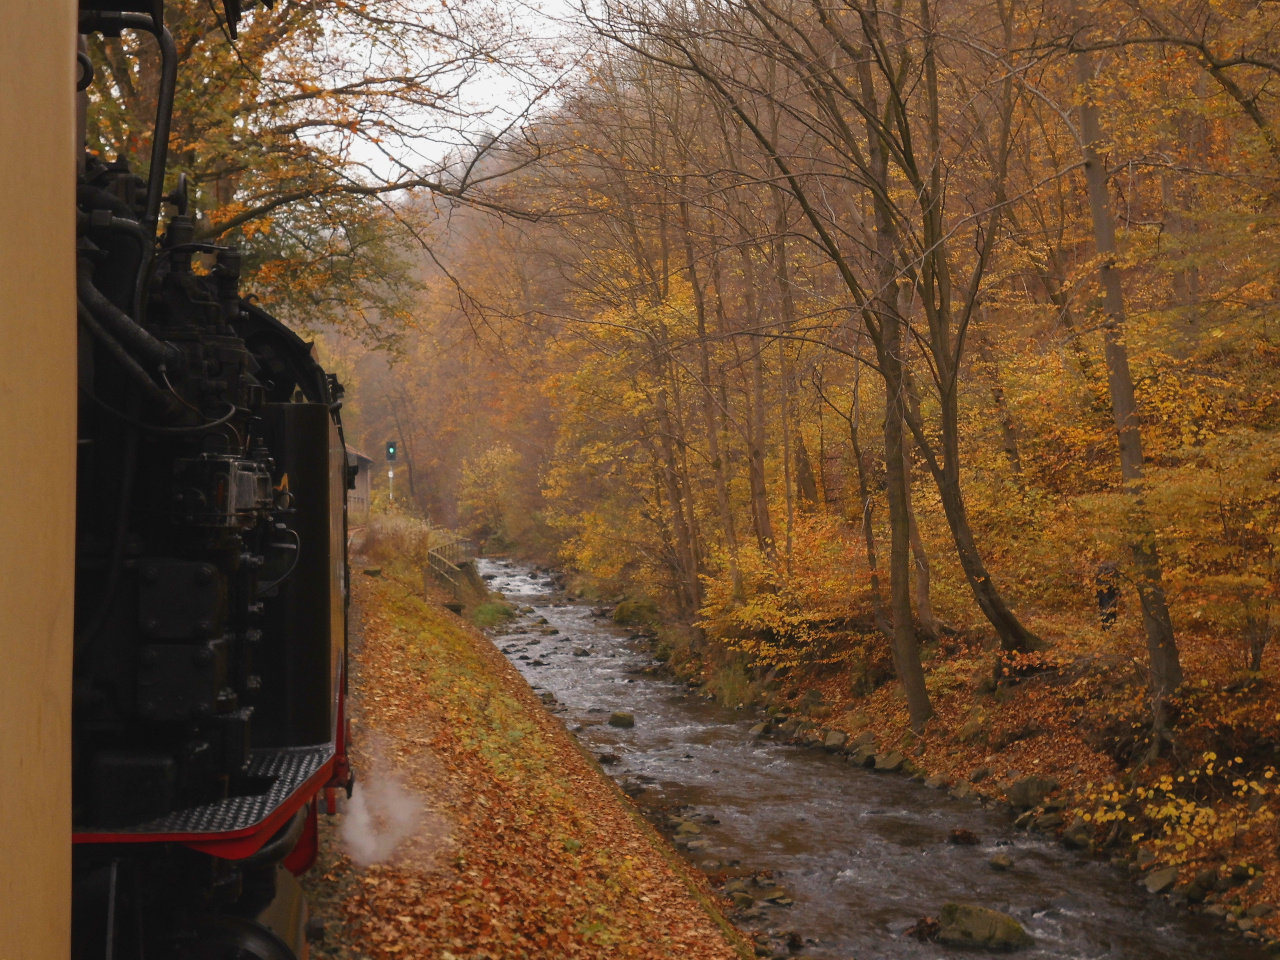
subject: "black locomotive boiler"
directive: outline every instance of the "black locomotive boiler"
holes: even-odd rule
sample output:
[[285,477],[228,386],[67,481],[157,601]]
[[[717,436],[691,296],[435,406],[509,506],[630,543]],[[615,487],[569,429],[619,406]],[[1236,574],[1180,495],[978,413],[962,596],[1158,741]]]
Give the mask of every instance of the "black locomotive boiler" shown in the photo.
[[[350,477],[340,418],[342,387],[317,364],[311,346],[239,292],[241,261],[237,248],[197,241],[183,180],[166,185],[166,151],[178,63],[159,0],[81,0],[81,32],[145,31],[157,41],[159,86],[154,143],[145,180],[121,160],[84,156],[77,185],[79,385],[76,594],[73,707],[73,957],[78,960],[286,960],[306,956],[306,906],[295,878],[315,860],[317,807],[351,784],[344,713],[347,586],[345,499]],[[81,55],[81,86],[92,83],[92,65]],[[227,20],[234,26],[238,2],[227,0]]]

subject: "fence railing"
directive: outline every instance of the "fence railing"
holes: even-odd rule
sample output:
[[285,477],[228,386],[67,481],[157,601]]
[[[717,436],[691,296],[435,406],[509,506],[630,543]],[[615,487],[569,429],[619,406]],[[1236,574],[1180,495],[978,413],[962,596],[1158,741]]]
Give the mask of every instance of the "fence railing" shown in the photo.
[[462,585],[462,573],[458,565],[474,552],[474,546],[470,540],[444,528],[432,526],[431,530],[432,544],[427,553],[427,560],[430,571],[451,585],[456,590]]

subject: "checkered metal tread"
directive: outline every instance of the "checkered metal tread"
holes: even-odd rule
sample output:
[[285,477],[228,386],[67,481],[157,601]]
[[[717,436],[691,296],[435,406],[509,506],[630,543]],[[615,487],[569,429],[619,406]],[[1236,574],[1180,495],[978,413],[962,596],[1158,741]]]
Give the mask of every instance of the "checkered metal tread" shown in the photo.
[[123,828],[111,829],[111,833],[144,834],[217,834],[251,828],[264,820],[335,754],[332,743],[313,746],[252,750],[248,772],[249,777],[272,780],[270,786],[261,794],[227,798],[213,803],[176,811],[148,822]]

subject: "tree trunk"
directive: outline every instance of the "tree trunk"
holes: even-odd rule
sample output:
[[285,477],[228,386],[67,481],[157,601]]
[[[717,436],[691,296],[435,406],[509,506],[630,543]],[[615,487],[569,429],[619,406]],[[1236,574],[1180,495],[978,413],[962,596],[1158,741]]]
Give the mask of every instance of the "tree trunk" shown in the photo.
[[[1084,96],[1080,107],[1085,175],[1096,250],[1102,260],[1099,272],[1107,320],[1103,327],[1104,348],[1113,413],[1119,444],[1121,472],[1127,490],[1135,497],[1140,496],[1143,461],[1139,414],[1123,335],[1126,313],[1121,277],[1113,262],[1116,250],[1114,221],[1110,210],[1106,170],[1095,148],[1101,137],[1098,109]],[[1164,714],[1165,699],[1182,683],[1183,676],[1173,628],[1162,583],[1162,569],[1149,526],[1142,520],[1131,533],[1130,547],[1150,659],[1152,701],[1158,738],[1167,736]],[[1091,56],[1086,52],[1076,53],[1077,80],[1083,88],[1093,80]]]
[[873,503],[867,474],[868,470],[859,441],[860,411],[859,391],[860,365],[855,371],[853,410],[846,418],[857,476],[861,509],[861,522],[868,566],[873,616],[877,627],[886,638],[892,641],[893,631],[884,607],[879,574],[876,542],[873,519]]
[[909,538],[914,562],[913,566],[916,614],[923,634],[931,640],[938,640],[939,630],[931,603],[930,568],[928,557],[919,531],[912,500],[910,451],[912,444],[908,433],[903,431],[903,444],[901,452],[904,489],[906,493],[906,508],[909,527]]
[[682,583],[682,614],[690,616],[696,613],[701,603],[695,548],[687,522],[684,506],[684,496],[680,486],[678,462],[675,450],[673,427],[667,403],[665,388],[660,387],[654,394],[655,411],[659,436],[658,450],[661,454],[660,475],[665,494],[670,504],[670,525],[673,532],[678,566]]
[[991,392],[1000,424],[1002,448],[1015,478],[1021,478],[1021,464],[1016,425],[1006,399],[995,356],[984,326],[978,333],[979,354],[989,373],[991,381]]
[[735,525],[728,490],[725,465],[719,442],[719,427],[711,378],[711,368],[707,334],[705,294],[697,272],[687,205],[682,201],[681,208],[685,241],[686,266],[694,298],[698,340],[698,356],[701,385],[701,408],[711,464],[718,512],[728,554],[732,587],[732,596],[735,601],[743,601],[744,595]]
[[884,429],[887,498],[889,507],[891,543],[890,558],[890,581],[893,636],[891,644],[895,669],[906,696],[912,729],[918,733],[933,714],[926,687],[912,615],[910,589],[910,518],[902,452],[904,439],[902,374],[897,352],[900,348],[901,335],[898,320],[885,313],[881,327],[884,345],[880,358],[886,389]]
[[[799,509],[806,514],[816,510],[820,502],[820,493],[812,462],[802,436],[797,435],[795,447],[796,485]],[[820,433],[819,438],[821,444],[822,437]]]

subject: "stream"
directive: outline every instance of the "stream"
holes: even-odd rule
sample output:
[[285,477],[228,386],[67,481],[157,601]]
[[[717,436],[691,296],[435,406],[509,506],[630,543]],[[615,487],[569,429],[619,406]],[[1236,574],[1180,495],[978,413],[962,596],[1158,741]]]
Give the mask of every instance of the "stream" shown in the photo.
[[[526,613],[493,634],[493,641],[587,748],[606,762],[607,771],[662,826],[671,812],[698,825],[686,857],[713,877],[770,877],[762,885],[783,888],[793,904],[760,903],[738,925],[749,931],[767,932],[779,954],[838,960],[974,957],[972,953],[917,941],[903,933],[924,915],[937,916],[946,901],[961,899],[1014,915],[1036,940],[1020,957],[1145,960],[1261,960],[1265,951],[1203,917],[1181,912],[1139,889],[1131,877],[1106,864],[1067,850],[1044,836],[1017,831],[1006,816],[896,775],[875,773],[849,763],[843,756],[752,737],[748,729],[762,717],[756,709],[726,709],[674,680],[643,672],[654,665],[649,644],[560,592],[550,574],[501,559],[480,559],[477,566],[492,588]],[[969,829],[982,840],[977,846],[948,843],[954,829]],[[606,722],[615,710],[634,714],[634,728],[615,728]],[[1011,857],[1014,866],[1001,873],[987,862],[998,853]]]

